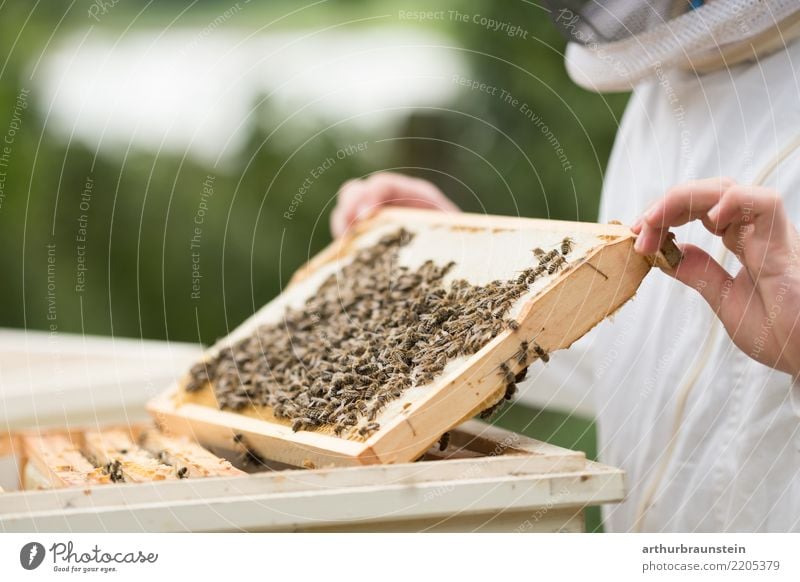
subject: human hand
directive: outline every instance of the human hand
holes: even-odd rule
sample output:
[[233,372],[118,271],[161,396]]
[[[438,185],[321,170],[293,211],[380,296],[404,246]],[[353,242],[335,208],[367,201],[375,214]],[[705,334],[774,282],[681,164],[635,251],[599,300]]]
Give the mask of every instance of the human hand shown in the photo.
[[638,236],[635,246],[636,252],[647,255],[655,254],[664,242],[670,227],[679,226],[699,219],[708,231],[721,238],[725,247],[736,255],[743,266],[735,276],[730,275],[716,260],[698,246],[687,244],[679,245],[684,255],[677,268],[665,272],[698,291],[715,311],[734,343],[752,358],[773,368],[789,373],[796,378],[800,375],[800,259],[800,236],[787,216],[781,196],[770,188],[740,185],[728,178],[713,178],[690,182],[673,188],[635,223],[631,230]]
[[335,237],[340,237],[356,222],[372,215],[379,207],[387,205],[434,209],[449,212],[458,212],[459,208],[434,185],[425,180],[390,172],[379,172],[365,179],[358,179],[345,182],[339,190],[337,204],[331,216],[331,231]]

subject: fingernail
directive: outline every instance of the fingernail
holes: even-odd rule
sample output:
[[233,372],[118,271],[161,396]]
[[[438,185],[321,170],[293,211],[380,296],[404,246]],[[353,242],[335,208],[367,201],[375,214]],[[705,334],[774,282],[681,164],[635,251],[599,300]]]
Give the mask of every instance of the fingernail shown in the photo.
[[634,245],[634,249],[637,253],[642,251],[643,237],[639,236],[636,240]]

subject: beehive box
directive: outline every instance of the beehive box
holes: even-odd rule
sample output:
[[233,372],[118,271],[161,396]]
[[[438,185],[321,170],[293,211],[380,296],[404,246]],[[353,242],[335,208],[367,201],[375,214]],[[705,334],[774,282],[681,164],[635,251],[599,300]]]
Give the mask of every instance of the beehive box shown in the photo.
[[[189,452],[192,462],[177,464],[173,455],[187,455],[187,443],[181,440],[176,450],[159,440],[142,445],[151,450],[170,450],[172,470],[136,472],[137,479],[112,484],[109,471],[96,471],[88,480],[80,475],[80,462],[71,457],[79,450],[84,460],[101,433],[117,455],[138,455],[128,442],[120,453],[119,432],[136,442],[143,429],[158,439],[163,438],[149,428],[136,426],[65,431],[61,429],[19,431],[0,438],[0,480],[9,483],[4,470],[18,472],[17,485],[0,494],[0,532],[173,531],[461,531],[582,532],[585,506],[621,501],[625,491],[623,471],[586,460],[583,453],[563,449],[472,420],[454,430],[445,451],[433,446],[417,463],[308,470],[293,469],[270,462],[246,465],[247,475],[226,465],[214,474],[187,474],[187,478],[174,478],[182,466],[218,467],[221,460],[204,452],[198,462],[196,451]],[[234,462],[242,461],[241,449],[224,452]],[[66,476],[64,459],[73,470]]]
[[[233,441],[245,443],[256,455],[296,466],[313,467],[399,463],[415,460],[452,427],[501,402],[532,361],[569,346],[632,297],[653,262],[633,252],[634,236],[627,227],[491,216],[390,209],[359,226],[354,233],[323,251],[296,274],[289,288],[208,351],[201,367],[209,377],[188,376],[148,405],[158,424],[171,432],[195,436],[204,443],[225,448]],[[311,426],[316,404],[281,396],[273,406],[263,404],[276,396],[267,390],[265,400],[258,399],[255,379],[248,385],[232,346],[256,342],[266,362],[278,343],[288,343],[304,365],[289,370],[305,379],[325,364],[331,348],[312,354],[303,341],[320,341],[305,321],[306,312],[319,307],[319,298],[335,292],[342,296],[337,324],[361,326],[372,342],[368,356],[378,343],[388,356],[402,343],[403,326],[425,330],[412,337],[412,343],[388,381],[402,386],[384,401],[376,402],[376,397],[362,398],[360,413],[340,414],[347,426],[318,423]],[[393,303],[392,319],[379,319],[371,328],[370,305],[379,311],[385,303],[369,303],[370,282],[354,281],[360,262],[382,268],[363,271],[380,280],[401,306],[408,276],[422,277],[424,289],[413,288],[416,297],[451,298],[440,311],[422,313],[412,321]],[[313,382],[333,384],[326,394],[343,395],[348,387],[335,385],[375,373],[387,365],[382,356],[352,367],[350,376],[317,377]],[[275,411],[278,406],[291,410],[303,409],[303,418],[287,418]],[[228,376],[213,377],[227,353]],[[419,372],[435,361],[441,366],[435,373]],[[321,404],[329,416],[339,400]],[[266,386],[275,365],[260,376]],[[479,307],[457,298],[470,296]],[[438,356],[440,349],[449,356],[442,361]],[[458,346],[451,358],[447,347]],[[391,322],[400,319],[404,324],[393,327]],[[348,307],[358,315],[348,318]],[[288,339],[279,336],[282,326]]]

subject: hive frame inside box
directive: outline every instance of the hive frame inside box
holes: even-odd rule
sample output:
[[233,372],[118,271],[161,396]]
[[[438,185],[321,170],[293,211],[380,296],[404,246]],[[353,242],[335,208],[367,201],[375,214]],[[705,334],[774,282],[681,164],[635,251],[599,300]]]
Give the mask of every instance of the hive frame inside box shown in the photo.
[[631,298],[651,266],[651,261],[633,252],[634,234],[624,226],[449,213],[391,208],[359,226],[354,234],[331,245],[296,274],[288,288],[213,348],[211,352],[250,333],[260,323],[281,312],[294,295],[305,298],[360,247],[367,246],[384,234],[403,227],[416,234],[434,238],[424,249],[440,252],[444,244],[435,244],[435,236],[449,236],[452,243],[464,242],[471,236],[486,236],[498,248],[488,250],[473,241],[470,252],[489,252],[467,278],[489,276],[496,263],[511,253],[528,253],[526,266],[536,266],[532,252],[535,240],[547,239],[552,249],[566,235],[577,239],[577,254],[563,271],[548,278],[515,305],[519,329],[503,331],[475,354],[450,363],[441,376],[428,386],[410,389],[378,417],[381,428],[365,440],[342,438],[320,431],[292,431],[288,425],[258,418],[258,412],[250,415],[217,409],[212,398],[202,403],[185,393],[180,382],[147,404],[159,425],[172,432],[191,435],[205,444],[225,448],[234,437],[245,440],[250,448],[261,456],[297,466],[312,467],[406,462],[415,459],[446,431],[501,399],[506,387],[498,368],[507,361],[515,373],[524,367],[513,360],[522,340],[534,341],[548,352],[569,347],[572,343]]
[[[291,531],[472,531],[582,531],[584,506],[620,501],[625,493],[624,472],[586,460],[582,453],[563,449],[472,420],[453,432],[453,448],[446,459],[393,465],[309,470],[272,471],[240,477],[224,477],[32,491],[0,493],[0,531]],[[16,435],[0,440],[0,456],[14,450]]]
[[[13,456],[19,488],[24,488],[26,482],[36,481],[37,486],[52,489],[76,487],[84,489],[113,482],[101,467],[117,459],[121,462],[120,471],[126,482],[137,483],[180,478],[175,472],[182,468],[183,478],[194,478],[214,476],[240,476],[246,473],[231,466],[229,462],[210,453],[189,440],[173,439],[155,430],[154,426],[136,423],[132,425],[111,424],[100,426],[49,427],[15,431],[0,439],[0,457]],[[145,443],[140,442],[140,438],[146,432],[148,436]],[[95,467],[89,460],[89,456],[96,460]]]

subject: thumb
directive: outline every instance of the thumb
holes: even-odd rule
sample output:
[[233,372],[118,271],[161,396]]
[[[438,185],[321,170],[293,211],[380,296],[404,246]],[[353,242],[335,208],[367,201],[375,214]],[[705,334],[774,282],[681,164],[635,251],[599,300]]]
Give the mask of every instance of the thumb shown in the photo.
[[731,276],[715,259],[702,249],[692,244],[678,244],[683,254],[683,258],[675,269],[662,268],[662,271],[699,292],[715,312],[719,313],[726,291],[731,287],[733,280]]

